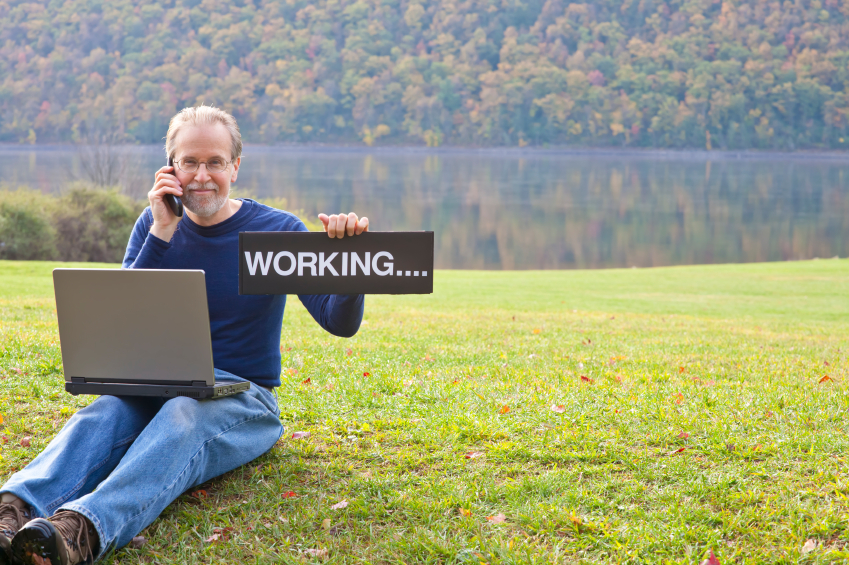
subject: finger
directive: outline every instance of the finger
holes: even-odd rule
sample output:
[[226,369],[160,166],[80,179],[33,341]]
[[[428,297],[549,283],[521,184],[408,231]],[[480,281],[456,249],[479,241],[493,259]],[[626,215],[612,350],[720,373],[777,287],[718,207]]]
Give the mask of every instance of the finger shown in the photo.
[[337,221],[338,216],[334,214],[328,218],[328,225],[327,232],[329,237],[332,238],[336,237]]
[[337,215],[336,238],[342,239],[345,235],[345,232],[347,219],[347,215],[342,214]]
[[358,221],[356,228],[356,234],[359,235],[364,232],[368,230],[369,221],[367,217],[363,217]]
[[182,187],[178,182],[167,179],[162,179],[154,185],[153,192],[161,191],[164,189],[170,189],[169,192],[180,195],[184,192],[183,191]]
[[357,224],[358,219],[355,213],[352,212],[347,215],[346,230],[348,236],[353,236],[355,232]]
[[322,224],[325,232],[326,230],[327,232],[330,218],[325,214],[321,213],[318,217]]

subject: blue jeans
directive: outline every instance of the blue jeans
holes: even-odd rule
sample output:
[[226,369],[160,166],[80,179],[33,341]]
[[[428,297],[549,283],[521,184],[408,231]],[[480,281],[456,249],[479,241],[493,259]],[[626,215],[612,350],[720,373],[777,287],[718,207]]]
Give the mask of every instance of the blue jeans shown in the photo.
[[[46,448],[25,468],[12,476],[0,491],[14,494],[30,505],[38,516],[49,517],[59,510],[71,510],[86,516],[96,529],[100,542],[99,558],[112,550],[123,546],[148,525],[174,500],[188,489],[249,462],[272,448],[283,432],[275,394],[252,383],[249,390],[226,398],[199,401],[183,397],[174,398],[101,396],[73,416]],[[216,380],[244,381],[231,374],[216,369]]]

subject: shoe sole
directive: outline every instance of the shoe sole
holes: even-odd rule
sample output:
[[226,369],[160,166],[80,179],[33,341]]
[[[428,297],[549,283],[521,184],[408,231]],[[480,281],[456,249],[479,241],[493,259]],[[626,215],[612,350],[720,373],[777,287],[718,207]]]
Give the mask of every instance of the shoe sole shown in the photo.
[[61,558],[57,541],[58,536],[54,526],[47,519],[37,518],[32,520],[19,530],[12,540],[11,546],[12,562],[17,565],[66,565]]

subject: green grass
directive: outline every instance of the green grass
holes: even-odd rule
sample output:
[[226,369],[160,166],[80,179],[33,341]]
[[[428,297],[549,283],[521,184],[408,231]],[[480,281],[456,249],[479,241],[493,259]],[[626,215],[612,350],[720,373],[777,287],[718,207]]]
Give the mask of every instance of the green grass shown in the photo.
[[[753,265],[554,272],[437,272],[433,296],[368,296],[365,322],[358,335],[347,341],[324,334],[295,299],[290,302],[283,328],[283,385],[277,390],[287,434],[269,454],[204,486],[208,497],[181,496],[143,535],[150,541],[141,549],[120,549],[109,563],[291,563],[321,561],[303,550],[327,549],[326,563],[699,563],[709,548],[725,563],[837,563],[849,560],[849,519],[847,353],[849,342],[849,260],[818,261]],[[64,394],[50,270],[58,264],[0,262],[0,412],[6,417],[0,469],[5,477],[34,457],[75,410],[90,400]],[[207,543],[215,528],[233,527],[226,540]],[[807,539],[817,540],[817,550],[801,554]],[[310,431],[307,439],[292,439],[293,431]],[[500,525],[486,519],[500,513],[507,519]],[[330,509],[343,498],[350,503],[343,510]],[[19,445],[25,435],[33,438],[30,448]]]

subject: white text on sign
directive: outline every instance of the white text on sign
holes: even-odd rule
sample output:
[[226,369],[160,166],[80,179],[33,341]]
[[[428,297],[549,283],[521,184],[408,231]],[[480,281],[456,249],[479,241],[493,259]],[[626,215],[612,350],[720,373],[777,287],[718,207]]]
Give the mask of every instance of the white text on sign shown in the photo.
[[322,252],[317,254],[312,252],[296,252],[282,251],[275,253],[271,251],[265,253],[255,252],[252,258],[250,252],[244,251],[250,277],[256,276],[258,269],[262,276],[267,276],[272,268],[279,276],[289,276],[297,273],[297,276],[356,276],[360,275],[369,276],[373,273],[379,276],[386,276],[394,273],[398,276],[427,276],[427,271],[394,271],[393,255],[387,251],[376,252],[372,258],[371,252],[365,252],[362,257],[358,252],[334,252],[327,256]]

